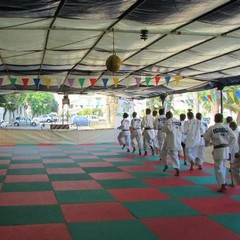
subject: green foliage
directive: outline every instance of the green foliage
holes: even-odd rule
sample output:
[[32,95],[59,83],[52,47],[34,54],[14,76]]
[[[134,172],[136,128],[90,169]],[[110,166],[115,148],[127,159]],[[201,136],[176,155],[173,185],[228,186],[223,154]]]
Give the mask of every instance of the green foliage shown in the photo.
[[81,109],[80,112],[79,110],[77,114],[80,115],[92,115],[103,116],[103,110],[100,108],[83,108],[85,109]]
[[34,93],[27,93],[25,100],[29,105],[31,108],[33,118],[35,116],[36,116],[44,114],[47,114],[51,112],[58,112],[58,104],[54,97],[55,96],[51,93],[40,92],[36,92]]

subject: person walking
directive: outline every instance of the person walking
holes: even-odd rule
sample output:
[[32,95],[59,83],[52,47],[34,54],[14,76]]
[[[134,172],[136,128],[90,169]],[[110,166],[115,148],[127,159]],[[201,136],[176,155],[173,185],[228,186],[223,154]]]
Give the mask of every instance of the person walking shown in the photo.
[[163,171],[166,171],[168,168],[167,158],[168,154],[170,155],[172,163],[173,168],[176,170],[175,175],[175,176],[179,176],[180,168],[179,151],[183,150],[182,149],[181,142],[181,134],[182,136],[181,129],[181,123],[178,119],[174,118],[172,112],[168,111],[166,114],[166,119],[167,117],[166,123],[163,128],[163,132],[167,133],[166,134],[166,138],[162,151],[162,163],[164,164],[164,168]]
[[238,145],[239,149],[237,153],[235,153],[235,157],[234,161],[231,166],[231,169],[232,173],[231,171],[233,181],[233,185],[235,186],[239,186],[240,184],[240,132],[238,135]]
[[181,123],[181,129],[182,135],[181,142],[182,148],[182,152],[179,152],[180,157],[183,152],[183,155],[184,165],[187,165],[187,163],[185,149],[185,143],[186,135],[184,133],[184,124],[186,119],[186,115],[185,113],[181,113],[179,116],[179,119]]
[[117,138],[120,145],[122,145],[122,149],[124,149],[126,145],[127,147],[127,152],[130,152],[131,145],[130,134],[130,120],[127,118],[129,117],[128,113],[124,113],[123,116],[123,120],[122,118],[121,125],[116,129],[120,129],[121,131],[118,136]]
[[146,114],[143,118],[141,127],[144,129],[143,134],[143,140],[144,156],[148,155],[147,154],[148,147],[150,147],[152,151],[152,155],[154,155],[154,148],[156,147],[155,138],[154,122],[154,118],[151,114],[151,110],[152,109],[148,108],[145,110]]
[[203,136],[205,140],[207,146],[211,144],[213,145],[213,153],[214,167],[215,175],[217,182],[220,186],[220,188],[216,191],[221,192],[225,192],[226,190],[226,165],[225,167],[226,162],[229,157],[229,144],[231,144],[236,138],[236,137],[231,129],[229,129],[223,125],[223,116],[221,113],[217,113],[214,117],[215,124],[209,127],[206,132]]
[[136,150],[136,146],[135,142],[136,140],[138,148],[139,152],[139,155],[141,155],[141,152],[143,148],[143,139],[141,125],[141,119],[137,117],[137,112],[133,112],[132,117],[133,117],[131,121],[131,142],[133,149],[133,154]]
[[189,111],[187,114],[187,116],[188,120],[184,123],[184,133],[186,136],[185,143],[185,147],[186,157],[188,161],[189,161],[191,165],[189,170],[192,171],[194,166],[199,144],[201,139],[201,121],[194,119],[194,115],[193,112]]

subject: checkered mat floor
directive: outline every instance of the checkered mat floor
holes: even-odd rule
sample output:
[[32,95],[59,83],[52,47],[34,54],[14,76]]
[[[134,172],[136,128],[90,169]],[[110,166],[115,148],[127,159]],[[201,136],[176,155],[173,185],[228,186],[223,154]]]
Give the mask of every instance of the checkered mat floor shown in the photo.
[[[149,156],[145,157],[126,152],[116,145],[104,144],[100,145],[23,145],[0,147],[0,240],[127,240],[157,240],[240,240],[240,187],[228,187],[226,194],[216,193],[218,187],[213,172],[213,165],[205,163],[202,172],[196,168],[191,173],[188,166],[183,165],[179,177],[174,177],[174,170],[170,167],[167,172],[163,172],[158,156]],[[230,175],[227,182],[231,182]]]

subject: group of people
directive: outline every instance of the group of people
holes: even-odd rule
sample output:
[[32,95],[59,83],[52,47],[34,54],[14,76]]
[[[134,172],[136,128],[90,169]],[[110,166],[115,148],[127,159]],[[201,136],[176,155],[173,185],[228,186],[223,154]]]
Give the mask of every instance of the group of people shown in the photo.
[[240,185],[239,168],[240,170],[240,154],[239,145],[240,140],[238,127],[231,117],[226,117],[226,123],[224,123],[223,115],[219,113],[214,116],[215,125],[209,127],[202,119],[202,113],[197,113],[194,117],[194,113],[190,110],[186,113],[179,114],[179,119],[173,117],[171,110],[166,113],[163,108],[152,112],[150,108],[146,108],[145,115],[142,119],[137,116],[137,112],[133,112],[131,121],[127,112],[123,114],[123,118],[119,127],[120,131],[118,136],[118,140],[123,150],[126,146],[128,152],[135,152],[137,148],[140,155],[147,155],[150,148],[152,155],[159,154],[159,159],[164,166],[163,171],[167,171],[170,159],[175,172],[175,176],[179,176],[180,172],[180,156],[183,155],[184,165],[190,164],[189,170],[193,172],[195,164],[200,171],[205,160],[205,147],[213,144],[213,155],[216,180],[220,186],[219,192],[224,192],[226,189],[226,160],[230,161],[232,181],[232,185]]

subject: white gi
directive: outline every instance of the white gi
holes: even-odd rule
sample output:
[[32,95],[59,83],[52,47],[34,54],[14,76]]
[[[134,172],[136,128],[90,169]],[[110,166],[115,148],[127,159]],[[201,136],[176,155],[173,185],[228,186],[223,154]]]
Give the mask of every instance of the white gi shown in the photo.
[[186,135],[185,144],[185,150],[187,161],[188,159],[190,163],[195,163],[195,160],[197,156],[197,154],[199,143],[201,139],[201,130],[202,124],[201,126],[201,121],[197,119],[190,119],[184,122],[184,134]]
[[131,126],[132,130],[131,135],[131,139],[132,147],[135,147],[136,146],[135,141],[137,142],[138,148],[140,150],[144,149],[143,148],[143,139],[141,126],[141,122],[142,122],[140,118],[139,118],[136,117],[131,120]]
[[202,125],[201,130],[201,136],[198,148],[197,155],[195,161],[198,166],[202,166],[203,163],[205,159],[205,148],[206,146],[205,141],[203,136],[207,130],[208,128],[208,127],[207,123],[206,123],[202,121],[201,122]]
[[144,129],[143,136],[143,146],[145,153],[147,150],[150,145],[155,148],[156,146],[155,134],[154,125],[154,117],[152,115],[148,114],[147,115],[143,117],[141,125]]
[[226,167],[225,165],[226,161],[229,157],[229,149],[228,145],[236,138],[232,130],[231,129],[227,129],[222,123],[215,123],[213,126],[209,127],[207,131],[204,135],[204,138],[206,142],[206,146],[210,144],[212,141],[213,147],[213,151],[214,167],[216,179],[218,183],[218,184],[223,185],[226,183]]
[[130,133],[130,129],[129,131],[130,125],[130,120],[125,118],[121,121],[121,125],[117,128],[122,130],[119,134],[117,138],[118,138],[118,141],[120,145],[126,145],[129,150],[131,146]]
[[178,152],[182,150],[181,141],[181,134],[182,136],[181,129],[181,122],[178,120],[174,118],[169,118],[171,119],[167,119],[162,131],[163,131],[166,133],[166,137],[163,149],[162,150],[162,157],[161,155],[162,162],[164,165],[168,165],[167,163],[167,159],[168,151],[171,158],[173,167],[173,168],[178,169],[180,169],[180,165],[179,156]]
[[161,130],[164,128],[164,127],[167,119],[165,115],[160,115],[160,116],[156,118],[154,122],[154,127],[156,131],[157,129],[157,138],[159,150],[162,151],[162,150],[166,136],[166,133]]
[[235,158],[233,163],[231,167],[233,182],[234,185],[240,185],[240,132],[238,135],[238,145],[239,149],[236,157]]
[[232,130],[236,137],[236,138],[229,146],[230,159],[230,163],[234,163],[235,159],[235,154],[238,153],[239,149],[238,140],[239,133],[239,129],[237,128],[236,130]]

